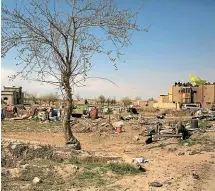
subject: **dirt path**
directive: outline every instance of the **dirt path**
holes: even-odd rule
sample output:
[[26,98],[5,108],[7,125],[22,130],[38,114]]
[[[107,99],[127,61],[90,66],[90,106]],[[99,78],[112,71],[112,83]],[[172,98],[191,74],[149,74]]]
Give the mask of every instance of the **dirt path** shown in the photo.
[[[128,190],[151,190],[147,183],[154,181],[162,182],[164,186],[155,190],[163,191],[165,190],[176,191],[189,191],[193,190],[197,191],[199,190],[210,191],[215,190],[215,180],[210,178],[215,170],[215,158],[212,158],[213,153],[206,152],[201,154],[193,155],[189,155],[189,147],[182,148],[186,155],[178,155],[178,153],[182,151],[177,146],[176,142],[164,148],[158,144],[152,145],[143,145],[144,140],[134,141],[133,138],[138,132],[133,132],[119,134],[79,133],[74,134],[80,141],[82,145],[82,149],[97,152],[103,155],[120,156],[127,162],[131,162],[134,157],[144,157],[150,161],[144,165],[147,171],[145,175],[140,175],[132,177],[125,177],[121,180],[117,182]],[[29,141],[33,143],[48,144],[63,147],[64,143],[63,133],[33,132],[4,132],[2,135],[3,139]],[[200,181],[193,178],[193,173],[197,173],[200,177]]]

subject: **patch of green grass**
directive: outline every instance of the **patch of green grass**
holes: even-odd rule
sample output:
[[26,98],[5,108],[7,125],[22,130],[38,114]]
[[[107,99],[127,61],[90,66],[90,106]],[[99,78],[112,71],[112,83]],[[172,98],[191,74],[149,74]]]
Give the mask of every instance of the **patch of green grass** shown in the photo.
[[133,166],[133,165],[125,163],[108,163],[110,164],[106,164],[105,167],[106,169],[110,170],[115,173],[123,175],[128,174],[126,175],[131,175],[138,174],[142,173],[142,172]]
[[201,128],[209,126],[211,122],[209,121],[200,121],[198,126],[200,127],[198,128]]
[[90,170],[97,168],[104,168],[105,164],[101,163],[88,163],[84,165],[85,167],[86,168]]
[[3,120],[2,123],[2,127],[1,131],[4,132],[62,132],[63,130],[62,126],[60,121],[52,122],[48,123],[50,122],[41,123],[40,121],[28,120],[8,120]]
[[84,171],[80,174],[77,175],[73,181],[72,185],[75,186],[79,186],[84,187],[88,185],[93,186],[99,187],[104,186],[107,182],[102,176],[100,172],[98,171],[84,170],[86,171]]
[[104,163],[88,163],[84,164],[84,167],[89,170],[100,169],[100,171],[104,172],[108,171],[112,171],[114,173],[122,175],[130,175],[142,173],[142,171],[138,170],[135,166],[127,163],[108,163],[110,164]]
[[43,166],[50,166],[48,167],[53,166],[58,166],[62,164],[60,162],[48,159],[35,158],[35,159],[28,161],[28,164],[31,165],[37,165],[38,167]]
[[134,166],[130,164],[124,163],[112,163],[106,164],[108,163],[96,163],[88,162],[90,163],[80,164],[79,163],[80,167],[84,167],[84,169],[79,175],[79,172],[73,180],[72,185],[72,186],[76,187],[81,186],[81,187],[88,186],[105,187],[109,182],[110,184],[110,180],[105,179],[104,174],[105,173],[109,171],[111,171],[119,175],[133,175],[143,173]]
[[179,144],[184,146],[187,142],[187,146],[191,146],[199,144],[200,145],[205,145],[214,144],[215,142],[210,136],[206,135],[200,135],[194,138],[192,138],[192,137],[186,140],[181,140],[180,139]]
[[195,140],[191,140],[187,139],[188,140],[181,140],[180,139],[179,144],[183,146],[187,145],[188,146],[192,146],[200,143],[200,142]]
[[78,186],[84,187],[85,186],[89,185],[99,187],[105,186],[109,181],[104,178],[103,176],[104,172],[111,171],[114,173],[121,175],[133,175],[142,173],[141,171],[136,168],[132,165],[125,163],[111,163],[107,164],[97,163],[90,163],[84,165],[84,171],[77,175],[73,181],[72,185],[77,187]]

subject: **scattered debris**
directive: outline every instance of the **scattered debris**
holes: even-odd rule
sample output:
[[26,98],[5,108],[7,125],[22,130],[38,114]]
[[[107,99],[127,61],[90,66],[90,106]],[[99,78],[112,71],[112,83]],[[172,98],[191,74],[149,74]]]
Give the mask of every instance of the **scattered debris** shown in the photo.
[[139,136],[134,136],[133,140],[135,141],[139,141],[140,140]]
[[181,156],[186,154],[183,152],[179,152],[178,155]]
[[189,155],[201,154],[201,151],[194,150],[190,152]]
[[13,169],[9,169],[9,173],[13,179],[14,178],[20,177],[21,173],[19,168],[11,168]]
[[81,146],[79,141],[74,137],[73,137],[65,144],[68,144],[66,145],[72,149],[79,150],[81,150]]
[[162,183],[156,182],[153,182],[149,183],[149,186],[154,187],[162,187],[164,185]]
[[32,184],[37,184],[41,182],[41,180],[37,177],[35,177],[32,182],[34,183]]
[[139,171],[144,172],[146,171],[144,167],[139,163],[136,163],[136,166]]
[[121,133],[122,131],[123,125],[124,127],[124,122],[123,121],[119,121],[112,124],[112,125],[115,130],[116,133]]
[[197,174],[193,173],[192,175],[194,179],[200,180],[200,176]]
[[142,158],[133,158],[132,161],[133,163],[135,161],[139,163],[146,163],[150,161],[146,159],[145,159],[141,157]]
[[145,142],[147,144],[151,144],[153,142],[152,137],[152,136],[148,138],[147,138]]

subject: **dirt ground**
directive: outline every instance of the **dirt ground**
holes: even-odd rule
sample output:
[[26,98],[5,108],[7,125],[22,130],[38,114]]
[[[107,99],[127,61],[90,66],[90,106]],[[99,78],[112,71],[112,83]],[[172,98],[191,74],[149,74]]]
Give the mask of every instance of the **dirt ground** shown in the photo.
[[[181,141],[175,138],[171,138],[158,141],[148,145],[145,145],[145,141],[146,137],[139,135],[143,130],[144,126],[138,129],[134,129],[129,125],[125,125],[125,132],[118,134],[103,132],[75,133],[75,135],[81,143],[83,150],[91,151],[98,155],[107,156],[118,156],[128,163],[132,163],[133,158],[143,157],[149,161],[143,165],[146,170],[145,174],[141,174],[130,176],[125,175],[123,178],[114,180],[116,185],[120,185],[121,190],[116,188],[112,190],[150,191],[155,190],[164,191],[215,191],[215,155],[214,151],[215,147],[215,132],[198,133],[190,137],[193,139],[186,141]],[[12,122],[8,122],[4,121],[2,125],[2,140],[13,141],[18,140],[24,142],[29,142],[33,144],[47,144],[60,147],[65,147],[63,133],[62,129],[54,130],[43,131],[44,128],[38,128],[38,122],[27,122],[29,128],[34,128],[34,133],[21,128],[20,132],[13,130]],[[155,181],[163,184],[163,186],[158,188],[149,186],[149,183]],[[18,127],[24,124],[26,122],[14,121],[13,124]],[[57,126],[54,122],[51,126]]]

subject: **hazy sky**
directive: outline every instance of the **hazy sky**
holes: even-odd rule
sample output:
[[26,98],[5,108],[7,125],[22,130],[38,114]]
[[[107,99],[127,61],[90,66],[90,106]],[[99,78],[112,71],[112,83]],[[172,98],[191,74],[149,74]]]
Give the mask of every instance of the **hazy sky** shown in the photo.
[[[188,81],[190,72],[209,81],[215,81],[215,0],[209,0],[145,0],[143,10],[138,19],[138,24],[142,27],[146,28],[151,25],[148,33],[144,32],[135,32],[131,41],[132,45],[124,50],[125,55],[123,59],[126,63],[117,62],[119,70],[117,72],[112,64],[103,56],[97,55],[93,60],[94,65],[93,69],[90,73],[91,76],[98,76],[110,79],[120,87],[118,88],[106,81],[100,80],[92,80],[88,81],[89,87],[81,88],[77,88],[76,91],[82,97],[90,97],[92,98],[101,94],[118,98],[126,96],[133,97],[140,96],[144,99],[151,97],[157,98],[160,94],[166,94],[169,87],[176,81]],[[8,80],[7,76],[20,69],[15,66],[16,62],[14,59],[14,52],[10,52],[2,61],[1,81],[2,85],[11,85],[12,83]],[[18,79],[12,84],[24,87],[23,89],[40,94],[52,91],[55,92],[54,88],[49,85],[41,85],[33,82],[29,83]],[[116,0],[119,6],[130,7],[134,10],[138,8],[140,0]],[[9,7],[15,1],[10,0]]]

